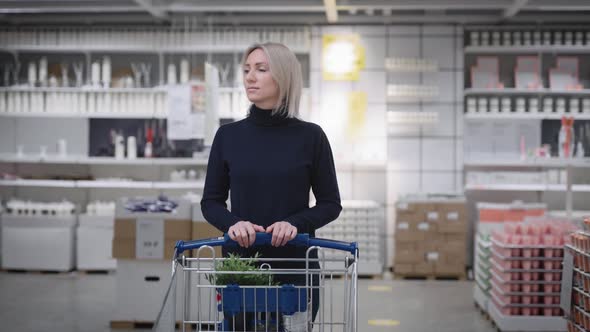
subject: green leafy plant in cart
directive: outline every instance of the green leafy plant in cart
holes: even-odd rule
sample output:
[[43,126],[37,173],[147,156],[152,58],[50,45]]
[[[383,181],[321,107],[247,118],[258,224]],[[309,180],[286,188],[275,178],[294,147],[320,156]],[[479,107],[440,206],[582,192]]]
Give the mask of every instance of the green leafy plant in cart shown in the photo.
[[[273,281],[273,276],[270,274],[255,273],[262,270],[257,266],[256,262],[260,256],[257,252],[255,257],[243,259],[239,255],[230,253],[228,257],[221,261],[215,263],[216,274],[210,274],[206,275],[206,279],[213,285],[222,285],[237,284],[241,286],[258,286],[279,285]],[[229,272],[227,271],[240,272],[245,272],[240,274],[224,274],[218,272]]]

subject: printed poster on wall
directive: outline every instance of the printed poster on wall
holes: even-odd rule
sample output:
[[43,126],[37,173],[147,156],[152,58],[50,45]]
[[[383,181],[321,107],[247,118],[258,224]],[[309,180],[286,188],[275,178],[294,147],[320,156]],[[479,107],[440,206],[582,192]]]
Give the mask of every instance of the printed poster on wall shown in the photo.
[[191,84],[189,85],[168,86],[168,139],[173,140],[183,140],[205,138],[206,96],[206,86],[203,84]]

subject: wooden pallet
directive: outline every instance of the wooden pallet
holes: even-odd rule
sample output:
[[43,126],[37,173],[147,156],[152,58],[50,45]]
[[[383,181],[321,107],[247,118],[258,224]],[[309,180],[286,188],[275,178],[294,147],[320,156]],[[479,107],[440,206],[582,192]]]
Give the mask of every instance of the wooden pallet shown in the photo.
[[[149,329],[153,329],[155,322],[151,321],[110,321],[110,328],[114,330],[118,330]],[[185,331],[196,331],[196,324],[185,324]],[[212,324],[207,330],[207,326],[202,326],[200,330],[202,331],[206,331],[210,330],[211,331],[215,330]],[[176,322],[175,329],[182,330],[181,328],[182,322]]]
[[116,271],[114,270],[78,270],[78,273],[82,275],[105,275],[112,274]]
[[432,275],[404,274],[394,274],[394,280],[424,280],[435,281],[433,280],[441,281],[445,280],[456,281],[466,281],[466,274],[458,275]]
[[48,275],[64,275],[69,274],[74,271],[73,270],[67,271],[62,271],[42,270],[32,270],[12,269],[4,269],[1,271],[5,273],[22,274],[32,274],[41,275],[39,274]]

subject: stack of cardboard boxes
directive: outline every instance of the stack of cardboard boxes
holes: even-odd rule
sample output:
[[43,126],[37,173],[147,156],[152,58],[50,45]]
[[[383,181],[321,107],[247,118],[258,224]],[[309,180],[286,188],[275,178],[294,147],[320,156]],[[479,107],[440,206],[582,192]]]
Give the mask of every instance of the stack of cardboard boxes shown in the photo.
[[466,242],[467,238],[468,226],[465,199],[459,198],[455,199],[409,199],[397,202],[396,217],[395,244],[394,271],[396,275],[404,276],[431,277],[456,277],[461,278],[465,277],[465,268],[467,256]]
[[[175,243],[179,240],[186,241],[211,237],[221,236],[222,233],[206,222],[200,213],[200,206],[181,199],[173,199],[179,204],[173,213],[136,213],[125,210],[126,198],[117,202],[112,254],[117,260],[116,284],[117,292],[117,300],[111,327],[116,328],[125,328],[134,322],[153,322],[156,318],[171,278],[171,264],[174,252]],[[177,309],[181,308],[184,294],[177,293]],[[183,312],[179,309],[176,312],[177,320],[181,320]],[[211,256],[211,252],[202,252],[201,257]],[[216,257],[221,257],[220,248],[216,248]],[[183,254],[190,257],[190,251]]]

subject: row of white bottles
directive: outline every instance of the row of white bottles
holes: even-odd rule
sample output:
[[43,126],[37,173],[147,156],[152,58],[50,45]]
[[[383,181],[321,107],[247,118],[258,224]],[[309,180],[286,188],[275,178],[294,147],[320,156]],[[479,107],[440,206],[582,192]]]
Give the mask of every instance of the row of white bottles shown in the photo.
[[163,115],[167,114],[167,99],[165,91],[151,92],[57,92],[6,91],[0,91],[0,112],[11,113],[36,113],[59,114],[129,114]]

